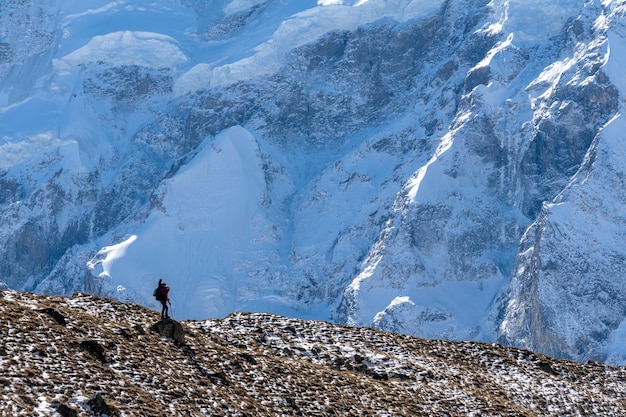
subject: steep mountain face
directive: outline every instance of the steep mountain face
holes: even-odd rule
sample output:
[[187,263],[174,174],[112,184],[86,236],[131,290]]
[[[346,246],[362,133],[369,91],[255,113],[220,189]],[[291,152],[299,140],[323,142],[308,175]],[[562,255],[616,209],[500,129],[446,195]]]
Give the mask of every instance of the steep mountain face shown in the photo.
[[156,307],[151,291],[160,277],[173,287],[171,298],[183,318],[221,317],[235,310],[266,311],[304,318],[315,318],[429,337],[503,342],[562,357],[626,362],[626,350],[621,345],[626,299],[621,271],[626,259],[623,237],[623,148],[621,144],[625,3],[621,1],[376,1],[182,0],[102,2],[6,0],[0,6],[0,277],[10,288],[64,295],[85,291]]
[[[583,360],[590,357],[622,363],[624,359],[623,349],[624,281],[622,270],[625,252],[621,241],[624,233],[623,211],[625,206],[622,162],[624,154],[622,136],[624,120],[620,115],[624,91],[623,68],[619,63],[623,43],[619,34],[624,34],[624,3],[610,5],[594,23],[596,30],[601,29],[601,37],[577,47],[588,58],[584,61],[576,63],[575,80],[580,80],[581,101],[577,107],[588,107],[589,102],[604,103],[584,119],[588,125],[600,116],[603,120],[617,112],[595,135],[586,152],[583,162],[563,190],[551,202],[544,202],[537,218],[522,238],[512,281],[507,293],[504,314],[500,323],[500,340],[522,346],[530,346],[550,354],[564,355]],[[588,72],[592,68],[599,68],[597,72]]]
[[430,341],[403,335],[256,313],[235,313],[223,319],[177,322],[172,320],[158,321],[158,314],[142,306],[81,294],[68,298],[4,291],[0,293],[0,371],[1,416],[112,416],[133,415],[290,416],[305,415],[328,416],[417,416],[478,414],[490,416],[581,415],[622,415],[626,410],[626,371],[595,362],[585,364],[553,359],[524,350],[473,342]]
[[[552,235],[552,244],[530,251],[529,246],[536,245],[546,214],[542,212],[542,202],[553,200],[567,185],[585,158],[593,158],[594,138],[618,111],[620,92],[607,73],[606,15],[613,11],[589,2],[572,17],[567,7],[558,16],[566,25],[534,25],[502,10],[502,20],[484,29],[490,33],[497,29],[502,36],[468,73],[455,119],[430,160],[414,174],[401,191],[385,227],[343,300],[348,322],[436,337],[492,339],[492,319],[497,323],[500,341],[579,359],[591,357],[607,359],[594,339],[602,345],[623,320],[621,283],[619,247],[615,241],[619,221],[610,221],[602,231],[595,231],[598,240],[606,239],[607,246],[592,249],[585,233],[575,233],[582,219],[574,214],[564,216],[573,225],[563,226],[563,233]],[[593,264],[588,253],[598,253],[606,267],[581,268],[581,264]],[[494,302],[502,291],[502,285],[513,272],[515,278],[503,301]],[[528,13],[550,13],[552,5],[530,3]],[[587,190],[599,201],[606,199],[605,186]],[[575,295],[582,286],[593,287],[582,304]],[[535,218],[525,239],[518,245],[520,233]],[[616,202],[608,212],[619,213],[621,206]],[[582,228],[595,228],[595,221],[585,221]],[[580,203],[588,207],[588,198],[581,198]],[[598,320],[606,323],[598,333]],[[564,271],[553,277],[554,268]],[[605,263],[610,252],[610,267]]]

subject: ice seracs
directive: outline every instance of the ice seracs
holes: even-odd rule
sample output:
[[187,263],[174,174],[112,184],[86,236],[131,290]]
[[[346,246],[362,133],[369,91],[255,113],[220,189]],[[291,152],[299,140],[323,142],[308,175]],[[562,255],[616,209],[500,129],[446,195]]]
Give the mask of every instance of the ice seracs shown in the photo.
[[187,61],[187,57],[179,48],[173,38],[157,33],[130,31],[120,31],[94,37],[84,46],[55,61],[56,70],[68,69],[83,64],[95,63],[106,64],[113,66],[134,65],[155,68],[174,68]]

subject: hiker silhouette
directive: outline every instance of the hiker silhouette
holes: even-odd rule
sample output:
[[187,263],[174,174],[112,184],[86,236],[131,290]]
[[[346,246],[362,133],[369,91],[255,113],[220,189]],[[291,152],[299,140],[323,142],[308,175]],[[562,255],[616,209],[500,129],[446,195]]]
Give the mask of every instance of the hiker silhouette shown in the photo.
[[158,284],[158,285],[153,294],[157,300],[161,302],[162,306],[161,319],[169,318],[168,310],[169,311],[167,303],[169,302],[169,293],[170,287],[165,284],[160,278]]

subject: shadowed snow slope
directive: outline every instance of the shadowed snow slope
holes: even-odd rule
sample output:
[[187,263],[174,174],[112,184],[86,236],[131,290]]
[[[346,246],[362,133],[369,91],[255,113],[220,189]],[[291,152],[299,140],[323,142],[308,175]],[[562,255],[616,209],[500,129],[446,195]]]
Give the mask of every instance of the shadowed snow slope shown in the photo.
[[72,298],[43,296],[6,290],[0,293],[0,388],[1,416],[176,416],[180,415],[243,416],[421,416],[444,415],[519,416],[554,415],[623,415],[626,411],[626,369],[595,363],[582,364],[550,358],[527,351],[490,344],[428,340],[369,329],[345,327],[317,321],[305,321],[266,314],[234,313],[223,319],[181,322],[186,334],[182,345],[149,330],[160,319],[155,312],[141,306],[84,294],[75,294]]

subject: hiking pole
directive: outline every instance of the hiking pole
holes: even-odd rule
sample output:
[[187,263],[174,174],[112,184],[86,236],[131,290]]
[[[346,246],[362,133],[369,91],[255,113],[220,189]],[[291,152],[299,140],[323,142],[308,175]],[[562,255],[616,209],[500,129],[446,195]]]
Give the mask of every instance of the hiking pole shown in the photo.
[[170,318],[174,319],[173,318],[173,310],[172,306],[171,301],[168,301],[170,308]]

